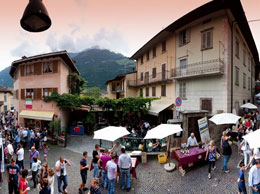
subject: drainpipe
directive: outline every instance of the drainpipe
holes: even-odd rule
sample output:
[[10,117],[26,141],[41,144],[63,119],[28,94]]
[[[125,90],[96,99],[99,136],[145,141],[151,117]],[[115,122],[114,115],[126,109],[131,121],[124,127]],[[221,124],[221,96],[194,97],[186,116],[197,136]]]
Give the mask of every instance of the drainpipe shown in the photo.
[[233,25],[235,21],[235,20],[231,22],[231,107],[230,111],[232,114],[233,108]]

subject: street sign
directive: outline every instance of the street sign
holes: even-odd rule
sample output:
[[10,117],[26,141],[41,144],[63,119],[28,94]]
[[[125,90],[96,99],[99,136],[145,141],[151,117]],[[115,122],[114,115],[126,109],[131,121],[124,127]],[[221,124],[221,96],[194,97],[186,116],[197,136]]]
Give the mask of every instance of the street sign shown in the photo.
[[181,98],[179,97],[177,97],[175,103],[175,104],[177,107],[181,106],[182,102]]

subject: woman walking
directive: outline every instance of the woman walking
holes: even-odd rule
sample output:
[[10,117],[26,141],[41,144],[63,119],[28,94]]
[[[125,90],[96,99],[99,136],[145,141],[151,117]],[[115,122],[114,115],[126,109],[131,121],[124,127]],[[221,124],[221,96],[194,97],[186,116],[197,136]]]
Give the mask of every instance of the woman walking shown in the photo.
[[214,146],[214,142],[215,141],[211,140],[207,151],[205,160],[209,159],[208,160],[209,164],[208,173],[208,178],[211,179],[211,168],[212,166],[214,171],[216,169],[215,165],[216,157],[216,147]]

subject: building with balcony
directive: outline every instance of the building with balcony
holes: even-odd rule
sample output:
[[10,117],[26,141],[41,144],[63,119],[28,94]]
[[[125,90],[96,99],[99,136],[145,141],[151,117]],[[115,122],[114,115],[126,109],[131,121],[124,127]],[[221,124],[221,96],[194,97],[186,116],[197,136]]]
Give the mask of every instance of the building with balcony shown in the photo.
[[70,93],[70,90],[68,86],[67,79],[68,75],[72,72],[79,73],[72,59],[71,59],[66,51],[56,52],[50,53],[29,57],[25,57],[12,63],[10,71],[10,74],[14,82],[14,111],[18,124],[21,124],[27,127],[38,128],[48,127],[48,123],[54,119],[61,119],[61,128],[67,127],[68,117],[67,112],[60,110],[54,102],[44,102],[43,99],[46,96],[50,96],[54,91],[60,94],[66,93]]
[[6,87],[1,87],[0,85],[0,112],[12,111],[14,107],[13,102],[13,92],[12,88]]
[[137,96],[137,90],[134,88],[128,87],[130,81],[135,79],[136,77],[136,71],[133,71],[133,72],[122,74],[117,76],[113,79],[106,82],[107,90],[107,97],[113,99],[117,99],[127,97],[133,97]]

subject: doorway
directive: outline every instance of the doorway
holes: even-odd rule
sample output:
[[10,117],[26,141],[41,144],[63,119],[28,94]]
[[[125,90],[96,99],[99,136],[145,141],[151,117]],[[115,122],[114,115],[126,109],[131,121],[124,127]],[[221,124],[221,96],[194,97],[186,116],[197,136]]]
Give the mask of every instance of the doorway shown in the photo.
[[202,118],[203,117],[189,117],[188,120],[188,135],[189,137],[191,133],[195,133],[194,134],[197,140],[197,142],[201,142],[200,132],[199,131],[198,120]]

